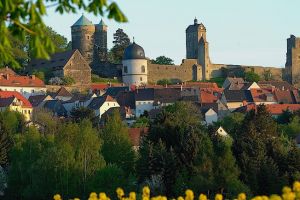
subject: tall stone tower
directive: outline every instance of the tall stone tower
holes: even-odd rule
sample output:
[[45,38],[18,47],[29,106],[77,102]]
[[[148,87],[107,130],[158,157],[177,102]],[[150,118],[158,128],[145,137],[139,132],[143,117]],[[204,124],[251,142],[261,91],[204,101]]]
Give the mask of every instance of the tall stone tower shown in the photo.
[[206,39],[206,29],[204,25],[202,23],[198,24],[198,22],[196,18],[194,20],[194,24],[189,26],[186,30],[186,58],[189,59],[197,59],[198,65],[199,63],[202,67],[202,79],[204,80],[209,79],[209,67],[210,63],[209,52],[209,45]]
[[102,19],[100,23],[95,25],[83,15],[71,26],[72,44],[72,49],[78,49],[88,63],[93,68],[98,65],[100,61],[105,61],[107,57],[107,28]]
[[291,35],[290,38],[287,39],[287,51],[286,56],[285,73],[285,77],[288,82],[292,84],[300,84],[300,38],[293,35]]
[[99,58],[99,62],[103,62],[107,61],[107,26],[102,19],[101,19],[100,23],[96,25],[96,29],[94,38],[95,40],[95,58],[98,62],[97,58],[98,60]]

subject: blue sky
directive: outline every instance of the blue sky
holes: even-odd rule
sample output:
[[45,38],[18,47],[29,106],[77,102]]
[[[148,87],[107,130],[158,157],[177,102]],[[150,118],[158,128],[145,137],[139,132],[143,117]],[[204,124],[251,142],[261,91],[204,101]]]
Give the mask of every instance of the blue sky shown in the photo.
[[[135,41],[143,47],[147,57],[152,58],[162,55],[172,58],[178,65],[184,57],[185,59],[185,30],[188,25],[192,24],[195,17],[207,27],[207,37],[210,49],[210,56],[213,63],[238,64],[257,65],[283,67],[285,63],[286,44],[286,40],[292,33],[300,38],[300,0],[205,0],[116,0],[120,7],[129,19],[128,23],[118,23],[104,17],[104,21],[108,26],[108,48],[112,47],[113,34],[117,28],[121,28],[128,34],[130,38],[135,37]],[[54,12],[54,8],[48,11],[48,16],[44,18],[46,24],[52,27],[54,30],[70,39],[71,35],[70,26],[81,16],[82,10],[76,14],[67,14],[61,15]],[[99,23],[101,16],[94,16],[93,14],[83,13],[94,23]]]

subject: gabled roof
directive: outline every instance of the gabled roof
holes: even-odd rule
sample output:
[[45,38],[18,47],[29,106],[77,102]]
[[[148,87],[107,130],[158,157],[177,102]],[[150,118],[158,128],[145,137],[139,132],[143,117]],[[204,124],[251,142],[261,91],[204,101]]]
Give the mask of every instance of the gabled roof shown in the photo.
[[221,97],[221,93],[213,90],[211,89],[201,89],[200,92],[199,97],[200,97],[199,99],[200,103],[213,103],[217,101]]
[[67,111],[66,110],[62,104],[62,101],[60,100],[50,100],[46,101],[43,107],[46,109],[47,109],[53,112],[54,113],[55,113],[59,116],[65,116],[67,115]]
[[0,91],[0,98],[5,98],[14,97],[18,99],[19,101],[23,102],[22,108],[23,107],[27,107],[32,108],[32,106],[30,102],[21,94],[19,92],[13,91]]
[[293,95],[292,91],[284,90],[276,90],[274,91],[274,95],[276,99],[276,100],[278,103],[289,104],[298,103],[293,99]]
[[251,94],[249,90],[224,90],[224,95],[226,99],[227,102],[243,102],[241,101],[253,102],[253,100],[251,96]]
[[7,67],[3,68],[0,68],[0,74],[6,74],[13,75],[17,75],[11,68]]
[[104,95],[104,96],[97,97],[93,98],[93,99],[89,105],[88,104],[88,108],[95,110],[99,109],[103,104],[103,103],[108,102],[117,102],[114,98],[108,95]]
[[252,95],[253,102],[274,102],[276,101],[272,92],[272,90],[262,89],[250,89],[251,97]]
[[218,112],[218,103],[205,103],[201,104],[200,110],[203,115],[209,110],[211,109],[215,111],[217,114]]
[[154,102],[154,89],[152,88],[145,88],[143,89],[137,89],[135,92],[135,101],[149,101],[153,100]]
[[65,87],[62,87],[56,92],[55,97],[57,96],[66,97],[73,97],[73,96],[68,90],[67,91]]
[[16,97],[9,97],[5,98],[0,98],[0,107],[6,107],[10,106],[13,102],[15,98]]
[[6,73],[8,74],[0,74],[0,86],[4,86],[19,87],[45,87],[45,86],[44,82],[35,76],[34,75],[30,76],[24,76],[14,75],[10,73]]
[[161,89],[154,89],[154,99],[155,103],[173,103],[177,101],[181,100],[181,92],[179,88],[163,88]]
[[64,68],[68,62],[73,56],[77,54],[79,57],[79,58],[84,60],[86,67],[90,68],[90,67],[80,52],[76,49],[75,50],[71,50],[63,52],[56,53],[52,55],[51,56],[49,60],[45,59],[32,59],[28,66],[29,69],[46,69],[44,68],[55,70],[60,70]]
[[34,107],[38,106],[39,104],[45,100],[45,98],[49,96],[50,95],[36,95],[34,96],[30,96],[28,100],[29,100],[29,101],[32,105]]
[[297,90],[297,88],[296,88],[287,82],[285,81],[259,81],[258,83],[261,88],[272,87],[272,86],[278,89],[283,90]]
[[119,92],[124,91],[129,91],[129,87],[127,86],[123,86],[119,87],[111,87],[107,88],[105,95],[110,95],[108,96],[116,97]]
[[134,92],[130,91],[121,91],[121,93],[120,91],[116,97],[116,99],[120,106],[125,106],[131,108],[131,109],[135,109],[135,96]]
[[82,14],[82,15],[72,26],[72,27],[75,26],[86,26],[93,25],[93,23]]

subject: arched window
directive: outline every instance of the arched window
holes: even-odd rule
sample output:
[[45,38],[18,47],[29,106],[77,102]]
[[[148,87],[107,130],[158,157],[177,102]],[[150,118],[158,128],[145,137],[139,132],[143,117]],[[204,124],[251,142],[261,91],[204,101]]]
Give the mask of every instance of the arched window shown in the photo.
[[145,66],[143,64],[141,67],[141,72],[144,73],[145,73]]
[[127,66],[124,66],[124,70],[123,68],[124,73],[128,73],[128,69]]

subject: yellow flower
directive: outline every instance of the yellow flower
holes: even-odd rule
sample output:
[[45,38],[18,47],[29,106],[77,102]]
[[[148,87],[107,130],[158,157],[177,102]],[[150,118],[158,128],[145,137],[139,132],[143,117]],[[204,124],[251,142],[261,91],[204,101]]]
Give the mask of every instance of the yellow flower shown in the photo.
[[292,191],[290,187],[285,186],[284,188],[283,186],[282,193],[288,193]]
[[278,195],[271,195],[269,199],[272,200],[282,200],[282,198]]
[[192,190],[188,189],[188,191],[187,189],[185,193],[186,195],[185,200],[193,200],[194,198],[194,194]]
[[300,193],[300,182],[299,181],[295,181],[293,185],[293,191],[298,193],[299,191]]
[[166,196],[162,196],[161,199],[162,200],[167,200],[167,197]]
[[297,197],[296,196],[294,192],[290,192],[288,193],[284,193],[282,196],[283,199],[286,200],[293,200]]
[[55,194],[53,197],[54,200],[61,200],[61,196],[59,194]]
[[121,199],[124,197],[124,192],[122,188],[118,187],[116,191],[118,198]]
[[81,200],[79,198],[75,198],[72,200]]
[[262,200],[269,200],[269,197],[267,196],[262,196],[262,198],[261,196]]
[[180,196],[176,199],[179,200],[183,200],[185,199],[181,196]]
[[144,186],[146,187],[143,187],[143,196],[148,196],[149,198],[150,194],[150,188],[148,186]]
[[215,200],[223,200],[223,198],[222,194],[216,194],[215,196]]
[[107,197],[105,193],[104,192],[100,192],[102,193],[99,193],[99,200],[107,200]]
[[201,200],[207,200],[207,196],[204,194],[200,194],[198,199]]
[[130,192],[129,195],[129,200],[136,200],[136,193],[134,192]]
[[246,194],[244,193],[240,193],[238,196],[238,200],[246,200]]

